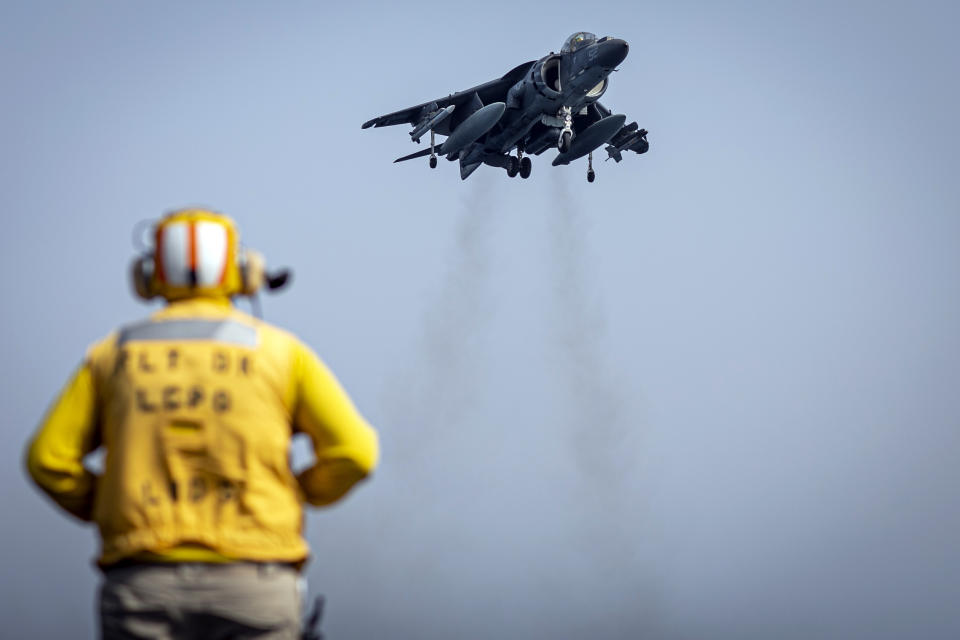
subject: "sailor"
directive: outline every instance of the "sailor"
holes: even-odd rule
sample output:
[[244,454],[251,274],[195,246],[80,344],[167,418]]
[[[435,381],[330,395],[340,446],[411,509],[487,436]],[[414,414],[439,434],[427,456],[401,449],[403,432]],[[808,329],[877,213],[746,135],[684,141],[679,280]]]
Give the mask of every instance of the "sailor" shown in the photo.
[[[268,279],[262,256],[241,246],[235,224],[226,216],[205,210],[186,208],[165,216],[155,226],[154,249],[133,262],[134,291],[143,299],[163,298],[168,304],[145,321],[121,327],[93,346],[48,412],[26,451],[26,465],[31,478],[63,511],[98,527],[101,543],[98,565],[103,571],[99,615],[104,638],[298,638],[300,622],[299,573],[309,555],[303,535],[303,503],[321,507],[336,502],[373,471],[378,459],[378,437],[319,358],[295,336],[232,307],[232,297],[255,294]],[[300,432],[312,441],[315,463],[297,475],[289,468],[291,437]],[[102,471],[94,474],[83,460],[99,448],[105,452]]]

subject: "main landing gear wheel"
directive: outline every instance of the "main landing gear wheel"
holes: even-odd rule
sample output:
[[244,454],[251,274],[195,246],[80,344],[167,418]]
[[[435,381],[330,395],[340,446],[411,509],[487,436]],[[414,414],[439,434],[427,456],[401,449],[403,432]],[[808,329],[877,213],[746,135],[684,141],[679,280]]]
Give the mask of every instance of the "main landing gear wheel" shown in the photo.
[[532,163],[529,157],[524,157],[520,159],[519,174],[522,179],[527,179],[531,175],[532,167]]
[[571,131],[564,130],[561,134],[557,145],[559,153],[566,153],[570,148],[572,141],[573,135]]
[[587,179],[589,183],[593,183],[595,179],[596,176],[595,171],[591,170],[587,172]]
[[593,168],[593,154],[591,151],[588,155],[588,166],[587,179],[589,183],[593,183],[596,177],[595,172]]
[[429,160],[429,165],[431,169],[435,169],[437,167],[438,161],[436,156],[431,156]]
[[515,157],[509,155],[509,161],[506,169],[508,177],[512,178],[516,177],[520,170],[520,161]]

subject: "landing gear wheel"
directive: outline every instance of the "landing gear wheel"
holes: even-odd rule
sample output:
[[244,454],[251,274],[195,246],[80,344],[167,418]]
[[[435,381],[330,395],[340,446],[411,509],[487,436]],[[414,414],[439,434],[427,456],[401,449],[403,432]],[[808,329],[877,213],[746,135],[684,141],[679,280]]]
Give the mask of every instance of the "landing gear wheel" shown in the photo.
[[435,169],[437,167],[438,161],[436,156],[431,156],[429,160],[429,165],[431,169]]
[[516,158],[510,155],[508,165],[506,169],[508,177],[512,178],[516,177],[520,170],[520,161]]
[[527,179],[531,175],[532,167],[532,163],[529,157],[524,157],[520,159],[519,174],[522,179]]
[[558,141],[558,149],[560,153],[566,153],[570,148],[572,140],[573,135],[571,131],[566,131],[565,129],[562,133]]
[[595,179],[596,176],[595,171],[592,170],[587,172],[587,179],[589,183],[593,183]]

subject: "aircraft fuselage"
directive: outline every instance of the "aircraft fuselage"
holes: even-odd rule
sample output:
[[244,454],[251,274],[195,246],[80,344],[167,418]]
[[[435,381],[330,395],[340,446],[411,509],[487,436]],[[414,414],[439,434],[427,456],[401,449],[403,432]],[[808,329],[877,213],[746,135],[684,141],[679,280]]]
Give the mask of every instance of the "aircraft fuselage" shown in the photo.
[[629,47],[623,39],[608,38],[574,51],[548,55],[537,61],[526,75],[509,90],[506,110],[496,130],[487,136],[484,144],[470,150],[470,155],[478,159],[489,154],[506,154],[539,122],[555,118],[551,125],[558,129],[563,127],[560,114],[566,107],[574,114],[601,97],[606,88],[607,77],[626,57]]

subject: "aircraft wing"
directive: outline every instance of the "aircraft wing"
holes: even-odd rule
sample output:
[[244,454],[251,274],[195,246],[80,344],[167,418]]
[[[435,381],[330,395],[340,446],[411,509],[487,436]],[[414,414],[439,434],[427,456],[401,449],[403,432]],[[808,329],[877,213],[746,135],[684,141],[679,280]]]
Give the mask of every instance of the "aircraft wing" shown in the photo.
[[469,101],[475,93],[484,105],[494,102],[505,101],[508,90],[522,78],[536,61],[529,61],[517,66],[499,79],[493,80],[463,91],[455,93],[443,98],[421,104],[375,118],[363,123],[362,128],[390,126],[400,124],[416,124],[428,112]]

